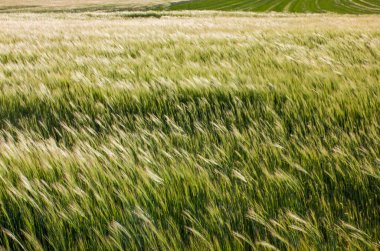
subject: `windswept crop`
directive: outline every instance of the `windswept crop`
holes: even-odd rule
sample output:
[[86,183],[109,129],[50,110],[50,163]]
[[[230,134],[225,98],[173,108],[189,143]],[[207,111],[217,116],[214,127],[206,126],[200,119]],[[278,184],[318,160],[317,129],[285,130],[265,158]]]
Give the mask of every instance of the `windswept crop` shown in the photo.
[[12,250],[200,250],[301,249],[378,249],[380,238],[380,21],[379,16],[289,15],[274,16],[244,13],[226,14],[215,12],[149,13],[161,18],[128,18],[142,13],[109,13],[67,14],[0,14],[0,248]]

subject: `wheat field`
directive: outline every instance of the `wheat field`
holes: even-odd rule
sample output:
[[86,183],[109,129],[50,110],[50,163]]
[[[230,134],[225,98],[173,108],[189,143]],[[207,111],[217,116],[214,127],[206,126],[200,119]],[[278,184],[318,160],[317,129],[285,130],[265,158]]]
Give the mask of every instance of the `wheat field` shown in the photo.
[[356,249],[379,250],[380,241],[380,17],[375,15],[358,16],[325,14],[262,14],[242,12],[151,12],[17,13],[0,14],[0,249],[9,250],[305,250]]

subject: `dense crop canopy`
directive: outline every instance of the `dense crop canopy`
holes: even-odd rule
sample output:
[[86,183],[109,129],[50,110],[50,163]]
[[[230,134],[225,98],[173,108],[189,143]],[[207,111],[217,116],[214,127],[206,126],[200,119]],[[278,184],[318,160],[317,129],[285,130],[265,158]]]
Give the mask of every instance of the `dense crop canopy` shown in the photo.
[[[55,250],[194,250],[303,249],[379,249],[380,231],[380,18],[376,16],[294,15],[262,15],[245,13],[193,12],[168,13],[162,12],[120,12],[116,13],[52,14],[0,14],[0,249]],[[131,18],[150,14],[158,18]]]

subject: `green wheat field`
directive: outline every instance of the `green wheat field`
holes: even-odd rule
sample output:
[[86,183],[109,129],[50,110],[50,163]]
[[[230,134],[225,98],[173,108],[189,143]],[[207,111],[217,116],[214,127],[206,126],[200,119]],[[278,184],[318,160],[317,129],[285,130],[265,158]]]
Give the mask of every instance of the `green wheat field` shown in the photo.
[[165,0],[120,0],[111,2],[91,0],[70,1],[0,0],[0,250],[323,250],[380,250],[380,14],[380,0],[220,0],[199,0],[180,2]]

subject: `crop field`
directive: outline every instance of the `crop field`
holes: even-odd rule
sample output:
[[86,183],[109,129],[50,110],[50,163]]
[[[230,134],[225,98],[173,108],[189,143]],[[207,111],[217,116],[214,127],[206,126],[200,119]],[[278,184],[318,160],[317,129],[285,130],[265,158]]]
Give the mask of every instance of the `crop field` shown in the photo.
[[[32,13],[25,10],[16,11],[15,3],[0,15],[0,250],[332,250],[379,250],[380,243],[380,15],[299,14],[203,11],[97,11]],[[379,11],[375,0],[344,2],[351,6],[371,6],[374,12]]]
[[266,12],[270,11],[281,12],[326,12],[347,13],[358,14],[365,13],[363,14],[375,13],[380,14],[380,0],[275,0],[277,1],[269,0],[190,0],[188,1],[182,1],[175,3],[171,6],[171,9],[176,10],[210,10],[247,11]]
[[140,11],[152,9],[160,9],[169,8],[171,3],[178,1],[176,0],[0,0],[0,13],[29,12],[49,13],[54,12],[83,12],[104,11],[108,12],[123,11]]
[[39,12],[46,12],[57,11],[66,12],[91,11],[100,10],[110,12],[128,10],[212,10],[235,11],[275,12],[317,13],[322,13],[329,12],[347,14],[380,14],[380,0],[107,0],[28,0],[0,0],[0,12],[4,12],[25,10]]

